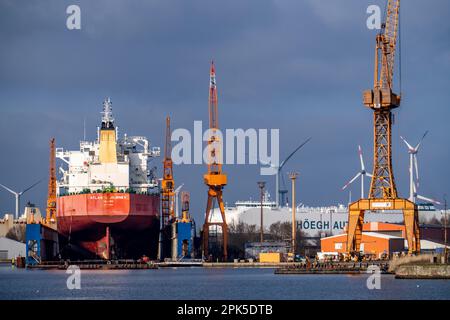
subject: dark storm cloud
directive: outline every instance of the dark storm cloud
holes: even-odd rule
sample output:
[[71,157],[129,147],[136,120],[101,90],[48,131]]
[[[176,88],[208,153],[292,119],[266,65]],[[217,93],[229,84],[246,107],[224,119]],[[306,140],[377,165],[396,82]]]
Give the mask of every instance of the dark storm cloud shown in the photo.
[[[300,170],[300,202],[316,205],[344,202],[348,196],[339,189],[358,169],[357,144],[363,144],[367,165],[371,167],[371,113],[361,105],[361,92],[372,85],[374,33],[366,28],[366,9],[369,4],[384,6],[384,1],[280,0],[214,1],[216,0],[100,1],[3,1],[0,6],[0,143],[3,151],[0,160],[0,182],[19,190],[38,178],[48,176],[48,139],[55,135],[59,146],[75,149],[83,133],[83,118],[87,119],[88,137],[94,138],[102,100],[106,96],[112,97],[115,116],[122,132],[148,136],[155,145],[163,145],[164,116],[171,113],[174,127],[192,128],[194,120],[207,120],[208,67],[211,59],[216,60],[219,91],[220,122],[223,128],[280,128],[282,157],[308,136],[313,136],[311,143],[287,165],[286,170]],[[440,198],[449,188],[449,138],[447,126],[449,116],[450,26],[448,15],[450,4],[444,0],[426,1],[402,1],[401,31],[403,103],[396,115],[394,134],[394,163],[401,194],[407,196],[407,154],[398,137],[401,133],[414,141],[428,128],[430,132],[419,156],[423,194]],[[225,196],[227,203],[257,195],[258,166],[224,166],[230,180]],[[206,192],[202,179],[205,166],[180,166],[175,168],[177,183],[183,182],[192,193],[194,215],[200,220],[204,206]],[[66,6],[77,3],[81,7],[82,27],[80,31],[66,30]],[[43,208],[46,190],[44,184],[23,198],[33,200]],[[0,212],[13,212],[13,198],[3,190],[0,194]],[[273,194],[273,177],[266,177]]]

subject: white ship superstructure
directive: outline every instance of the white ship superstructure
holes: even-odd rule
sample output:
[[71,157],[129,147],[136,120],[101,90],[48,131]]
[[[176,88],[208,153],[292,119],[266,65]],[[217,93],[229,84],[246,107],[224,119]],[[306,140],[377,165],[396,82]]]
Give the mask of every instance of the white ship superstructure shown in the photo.
[[[70,151],[59,148],[56,149],[56,157],[61,160],[67,165],[67,169],[58,168],[62,176],[58,184],[58,193],[68,194],[68,193],[93,192],[107,188],[113,188],[119,191],[147,192],[157,188],[158,183],[148,165],[151,159],[160,155],[160,147],[154,147],[150,148],[150,143],[147,138],[140,136],[127,136],[126,134],[121,138],[116,138],[114,161],[100,161],[101,155],[100,130],[98,130],[97,140],[93,142],[85,141],[81,141],[79,150]],[[103,111],[102,126],[106,125],[111,126],[113,123],[111,102],[108,98],[103,105]],[[118,137],[118,129],[113,127],[108,127],[108,129],[115,130],[115,134],[110,136]]]

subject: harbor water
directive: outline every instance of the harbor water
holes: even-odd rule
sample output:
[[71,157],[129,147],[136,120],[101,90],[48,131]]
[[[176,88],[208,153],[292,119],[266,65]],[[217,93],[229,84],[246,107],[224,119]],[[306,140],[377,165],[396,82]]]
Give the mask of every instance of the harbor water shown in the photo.
[[380,289],[368,290],[367,285],[368,274],[352,275],[274,275],[274,269],[234,269],[184,268],[166,268],[155,270],[81,270],[80,281],[80,289],[68,289],[67,282],[69,275],[63,270],[33,270],[19,269],[6,265],[0,265],[0,299],[144,299],[155,300],[188,299],[205,300],[210,299],[227,300],[236,299],[240,300],[307,299],[340,299],[345,300],[368,299],[421,299],[444,300],[450,299],[450,280],[396,280],[393,275],[381,275]]

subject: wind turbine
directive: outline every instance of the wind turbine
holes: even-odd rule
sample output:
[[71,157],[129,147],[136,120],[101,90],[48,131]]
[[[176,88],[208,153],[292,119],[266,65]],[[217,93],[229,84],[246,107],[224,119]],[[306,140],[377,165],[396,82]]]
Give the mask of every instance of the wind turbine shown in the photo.
[[179,193],[181,189],[184,185],[184,183],[183,183],[174,191],[175,195],[175,212],[177,219],[179,216]]
[[42,181],[42,179],[20,192],[17,192],[9,188],[2,184],[0,184],[0,186],[11,193],[15,196],[15,201],[16,205],[15,212],[15,219],[18,219],[19,217],[20,203],[20,198],[23,194],[31,189]]
[[417,155],[421,145],[424,139],[428,133],[427,130],[422,137],[419,143],[414,147],[411,146],[404,137],[400,136],[400,137],[407,146],[410,160],[409,166],[410,184],[410,192],[409,201],[416,203],[417,199],[418,199],[434,203],[440,205],[439,201],[422,196],[417,194],[417,190],[419,187],[419,175]]
[[368,173],[365,168],[363,157],[362,150],[360,145],[358,145],[358,149],[360,161],[361,169],[349,182],[342,187],[342,190],[344,190],[356,180],[360,177],[361,179],[361,199],[364,199],[364,180],[365,176],[372,177],[372,174]]
[[279,185],[280,174],[282,169],[287,162],[288,161],[289,161],[291,157],[307,143],[311,140],[311,137],[307,139],[302,143],[279,165],[270,164],[270,168],[271,166],[275,171],[276,169],[276,205],[277,209],[279,206],[280,198],[279,200],[281,191]]

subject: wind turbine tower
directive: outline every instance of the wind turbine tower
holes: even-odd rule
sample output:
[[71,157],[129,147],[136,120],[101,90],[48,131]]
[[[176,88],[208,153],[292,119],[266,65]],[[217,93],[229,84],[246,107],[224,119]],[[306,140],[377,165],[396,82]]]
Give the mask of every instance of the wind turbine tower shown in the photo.
[[347,184],[342,187],[342,190],[344,190],[348,187],[356,180],[360,177],[361,179],[361,198],[364,198],[365,189],[364,186],[364,179],[367,175],[367,177],[372,177],[372,174],[368,173],[365,168],[361,146],[358,146],[361,169]]
[[419,151],[421,145],[424,139],[428,133],[428,131],[426,131],[417,145],[414,148],[404,137],[400,136],[400,137],[406,145],[408,149],[409,157],[409,172],[410,192],[409,201],[416,203],[418,199],[440,205],[440,202],[436,200],[422,196],[417,194],[419,186],[419,173],[417,155]]
[[280,187],[280,177],[282,169],[286,164],[295,154],[298,151],[311,140],[311,136],[303,142],[286,157],[286,159],[282,161],[280,165],[277,166],[272,164],[271,166],[276,172],[276,187],[275,185],[276,193],[276,207],[279,208],[280,204],[280,198],[283,198],[283,195],[288,192],[285,190],[281,190]]

